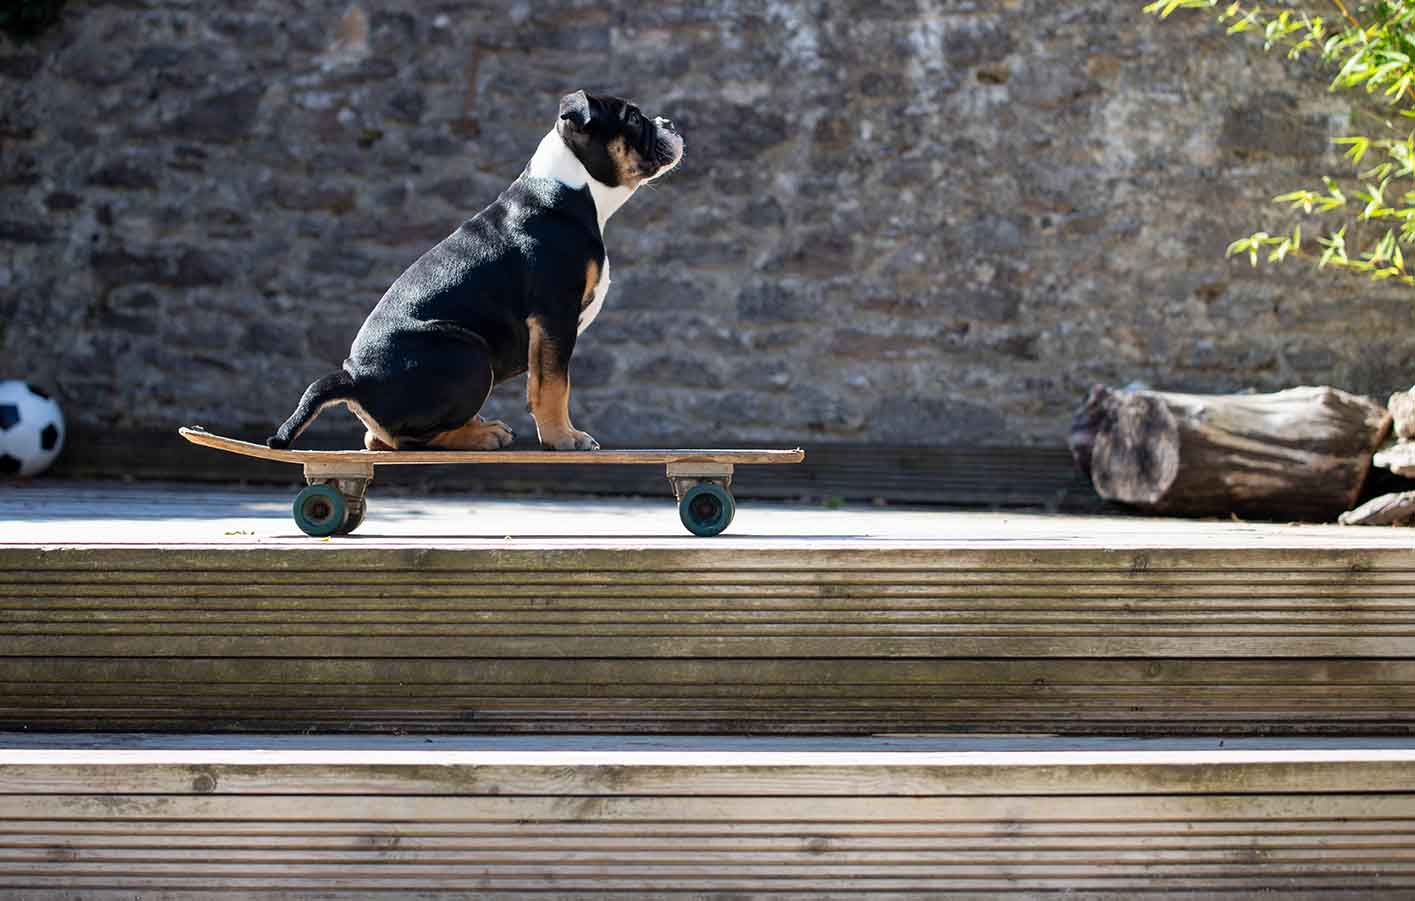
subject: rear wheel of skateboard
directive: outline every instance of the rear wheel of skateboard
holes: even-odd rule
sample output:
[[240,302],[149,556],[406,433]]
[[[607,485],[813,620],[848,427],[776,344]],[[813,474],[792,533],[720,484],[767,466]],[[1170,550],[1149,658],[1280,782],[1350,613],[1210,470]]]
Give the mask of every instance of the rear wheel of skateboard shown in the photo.
[[348,515],[348,507],[344,498],[338,490],[327,484],[308,485],[296,497],[293,506],[294,520],[301,530],[312,537],[325,537],[335,534],[344,526]]
[[347,512],[344,524],[337,530],[335,534],[345,535],[354,532],[363,521],[366,509],[366,501],[362,498],[357,498],[346,495],[344,497],[347,508]]
[[700,482],[684,492],[679,504],[681,521],[690,532],[701,537],[717,536],[729,526],[735,514],[735,501],[731,493],[720,485],[710,482]]

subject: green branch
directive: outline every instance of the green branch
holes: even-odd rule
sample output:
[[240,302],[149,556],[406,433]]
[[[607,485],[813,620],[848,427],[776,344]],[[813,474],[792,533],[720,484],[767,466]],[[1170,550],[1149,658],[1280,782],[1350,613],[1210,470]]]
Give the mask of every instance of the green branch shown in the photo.
[[[1373,279],[1415,284],[1405,265],[1406,249],[1415,246],[1415,133],[1399,134],[1391,116],[1380,119],[1386,135],[1355,134],[1334,139],[1354,171],[1324,176],[1322,188],[1299,189],[1276,196],[1273,200],[1307,216],[1338,219],[1319,228],[1320,255],[1303,250],[1301,225],[1279,229],[1259,229],[1229,245],[1228,256],[1247,255],[1251,265],[1280,264],[1290,258],[1367,275]],[[1216,22],[1230,35],[1261,34],[1265,52],[1284,47],[1289,58],[1314,57],[1319,65],[1335,70],[1329,90],[1358,90],[1382,97],[1397,117],[1415,118],[1415,0],[1385,0],[1362,3],[1352,11],[1343,0],[1330,0],[1339,17],[1334,28],[1309,8],[1210,0],[1159,0],[1143,5],[1143,11],[1163,19],[1180,10],[1218,11]],[[1382,223],[1368,239],[1349,243],[1348,233],[1363,234],[1372,223]]]

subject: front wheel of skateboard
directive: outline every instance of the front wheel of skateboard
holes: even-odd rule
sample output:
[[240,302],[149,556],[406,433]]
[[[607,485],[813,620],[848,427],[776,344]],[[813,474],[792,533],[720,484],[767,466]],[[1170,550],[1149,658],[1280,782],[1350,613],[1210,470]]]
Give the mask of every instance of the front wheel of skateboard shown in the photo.
[[327,484],[308,485],[296,497],[293,506],[294,520],[301,530],[312,537],[325,537],[335,534],[345,525],[348,514],[347,502],[337,489]]
[[690,532],[701,537],[717,536],[729,526],[735,514],[735,500],[729,491],[714,482],[700,482],[684,492],[679,504],[681,521]]

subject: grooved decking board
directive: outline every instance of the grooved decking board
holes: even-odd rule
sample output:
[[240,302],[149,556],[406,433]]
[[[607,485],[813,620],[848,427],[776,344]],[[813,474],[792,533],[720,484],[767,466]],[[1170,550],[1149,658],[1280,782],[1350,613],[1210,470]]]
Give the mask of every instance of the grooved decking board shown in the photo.
[[679,534],[673,505],[599,500],[578,503],[376,498],[368,535],[324,542],[298,535],[284,493],[37,483],[0,492],[0,724],[10,728],[380,732],[806,734],[964,731],[1201,734],[1410,734],[1415,725],[1415,556],[1407,531],[1122,519],[743,505],[731,533],[707,542]]
[[621,742],[609,740],[412,740],[189,737],[178,744],[128,737],[0,737],[0,890],[158,893],[218,890],[258,897],[276,892],[537,892],[554,897],[767,891],[803,897],[845,897],[873,890],[907,896],[946,891],[1034,893],[1261,892],[1399,892],[1415,888],[1415,802],[1408,777],[1415,755],[1409,743],[1249,744],[1232,748],[1111,742],[870,740],[761,745],[747,740]]
[[14,660],[2,669],[0,720],[49,728],[183,729],[464,730],[492,732],[835,732],[981,730],[1275,732],[1408,732],[1415,715],[1415,685],[1406,666],[1258,661],[1238,664],[1170,661],[1146,671],[1146,663],[1045,661],[870,661],[864,674],[839,661],[726,662],[528,661],[209,661],[205,660],[119,661],[80,658],[41,665],[46,681],[34,681]]
[[1200,549],[985,545],[839,547],[726,545],[688,540],[665,546],[539,547],[521,544],[398,546],[352,542],[283,542],[271,546],[0,547],[0,725],[11,729],[88,729],[702,733],[843,733],[985,731],[1408,734],[1415,728],[1415,550],[1399,548],[1239,547]]

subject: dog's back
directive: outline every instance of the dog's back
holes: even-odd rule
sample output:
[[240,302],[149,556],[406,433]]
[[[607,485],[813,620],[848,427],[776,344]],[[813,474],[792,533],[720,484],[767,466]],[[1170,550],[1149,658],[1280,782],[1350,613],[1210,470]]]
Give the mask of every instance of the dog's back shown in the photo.
[[554,181],[522,175],[493,203],[421,256],[393,282],[360,328],[342,371],[318,379],[307,390],[296,410],[267,443],[272,447],[287,447],[326,406],[345,402],[383,443],[398,447],[419,446],[475,417],[492,386],[527,371],[528,321],[535,316],[554,334],[575,333],[580,307],[560,302],[564,297],[580,297],[587,264],[602,265],[604,252],[589,191],[574,191]]

